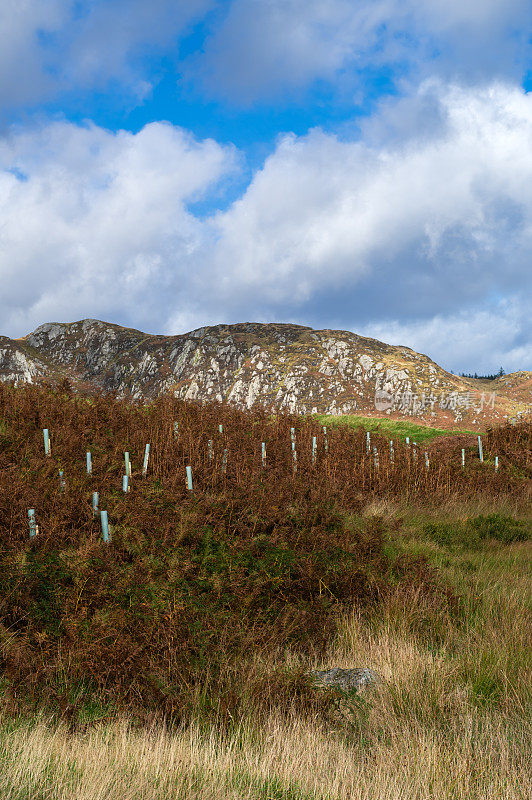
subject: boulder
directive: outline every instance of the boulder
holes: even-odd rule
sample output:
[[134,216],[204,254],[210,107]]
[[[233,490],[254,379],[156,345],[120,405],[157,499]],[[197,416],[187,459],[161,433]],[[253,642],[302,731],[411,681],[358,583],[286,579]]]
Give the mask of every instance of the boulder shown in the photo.
[[364,690],[368,685],[380,682],[381,678],[377,673],[368,668],[360,668],[344,669],[336,667],[326,670],[314,670],[309,673],[315,685],[320,688],[332,688],[339,689],[345,692],[358,691]]

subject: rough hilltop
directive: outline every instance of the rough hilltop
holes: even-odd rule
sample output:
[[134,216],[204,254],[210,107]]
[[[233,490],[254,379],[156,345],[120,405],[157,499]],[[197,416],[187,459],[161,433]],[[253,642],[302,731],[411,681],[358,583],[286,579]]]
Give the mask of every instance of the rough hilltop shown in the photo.
[[273,409],[299,413],[374,414],[416,418],[443,425],[465,422],[480,424],[530,412],[532,372],[519,372],[488,383],[462,378],[445,371],[428,357],[405,347],[393,346],[346,331],[316,330],[301,325],[246,323],[205,327],[179,336],[154,335],[93,319],[69,323],[45,323],[23,339],[0,338],[0,381],[46,382],[68,377],[76,388],[99,388],[138,399],[150,399],[168,391],[183,399],[224,401],[246,409],[258,403]]

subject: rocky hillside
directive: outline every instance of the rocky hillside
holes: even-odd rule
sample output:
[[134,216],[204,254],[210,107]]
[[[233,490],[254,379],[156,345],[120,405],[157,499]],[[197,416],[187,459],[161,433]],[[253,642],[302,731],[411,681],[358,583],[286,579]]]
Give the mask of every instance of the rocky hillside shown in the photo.
[[151,335],[92,319],[71,323],[46,323],[22,339],[0,338],[0,380],[23,382],[55,382],[67,376],[78,389],[97,387],[137,398],[152,398],[168,391],[187,399],[225,401],[247,409],[257,403],[276,409],[299,413],[372,414],[399,417],[412,416],[441,426],[459,423],[480,424],[530,411],[532,373],[519,373],[483,384],[448,373],[429,358],[410,349],[390,345],[346,331],[316,330],[299,325],[247,323],[206,327],[178,336]]

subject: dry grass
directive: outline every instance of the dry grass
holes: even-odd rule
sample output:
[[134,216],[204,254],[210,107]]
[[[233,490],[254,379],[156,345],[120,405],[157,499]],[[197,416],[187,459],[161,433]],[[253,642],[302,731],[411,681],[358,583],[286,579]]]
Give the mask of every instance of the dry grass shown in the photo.
[[170,736],[162,732],[149,734],[132,731],[124,724],[72,737],[62,728],[49,729],[42,723],[30,728],[19,728],[2,739],[0,787],[2,799],[51,798],[61,800],[162,800],[168,798],[212,800],[217,798],[289,800],[323,798],[354,800],[424,800],[428,799],[509,800],[528,798],[532,789],[526,772],[524,730],[509,728],[507,722],[496,718],[479,721],[474,715],[465,713],[446,737],[419,727],[401,726],[387,739],[374,742],[371,748],[351,745],[307,722],[281,723],[273,718],[259,734],[245,726],[227,738],[193,729]]
[[[392,466],[388,442],[379,440],[380,468],[366,454],[365,438],[337,428],[326,441],[312,423],[162,401],[147,410],[97,397],[92,405],[30,390],[0,392],[0,496],[2,687],[12,703],[0,719],[0,800],[226,800],[430,800],[520,800],[532,796],[528,764],[531,712],[530,542],[526,540],[531,425],[487,433],[485,453],[502,453],[500,474],[470,459],[465,470],[435,454],[429,471],[399,446]],[[311,667],[371,667],[384,680],[361,697],[322,694],[299,679]],[[126,446],[139,462],[146,440],[154,450],[148,479],[133,473],[133,492],[124,498],[119,483]],[[96,486],[115,526],[112,543],[103,547],[89,501]],[[71,697],[73,688],[89,673],[101,682],[86,696]],[[35,505],[42,534],[29,542],[26,513]],[[42,427],[56,431],[52,459],[42,455]],[[295,474],[289,444],[292,424],[301,450]],[[30,716],[29,694],[56,717]],[[196,492],[184,489],[184,464],[193,464]],[[176,727],[147,726],[157,712],[164,712]],[[84,475],[85,449],[93,451],[95,474]],[[312,435],[321,437],[316,467],[310,458]],[[260,467],[260,442],[268,441],[268,467]],[[224,445],[233,454],[226,474],[220,466]],[[66,468],[67,491],[59,492],[57,469]],[[210,466],[208,438],[216,441],[214,463]],[[327,588],[332,586],[342,603],[329,603]],[[118,712],[107,709],[123,693]],[[179,436],[173,434],[173,419],[179,419]],[[284,619],[290,608],[302,614]]]
[[191,726],[172,732],[133,729],[123,720],[73,735],[64,727],[44,723],[0,723],[0,796],[6,800],[52,798],[56,800],[166,800],[172,798],[286,800],[460,800],[524,800],[532,795],[532,781],[527,759],[530,743],[530,587],[525,578],[531,549],[526,545],[513,545],[503,553],[483,554],[472,579],[468,603],[477,603],[474,610],[466,608],[460,625],[450,616],[438,622],[438,631],[422,632],[419,606],[406,607],[399,598],[392,599],[370,620],[353,611],[340,621],[338,635],[320,666],[370,666],[381,674],[383,682],[359,698],[339,699],[336,716],[328,720],[273,714],[258,724],[248,717],[223,734],[214,726]]
[[[47,797],[59,800],[162,800],[166,798],[264,798],[293,800],[307,798],[398,800],[453,799],[486,800],[494,798],[528,798],[532,789],[526,763],[528,733],[525,723],[513,719],[511,715],[473,709],[465,690],[450,690],[448,673],[442,659],[425,656],[411,643],[386,635],[365,641],[374,661],[393,682],[393,690],[386,684],[353,713],[365,719],[349,733],[329,729],[311,720],[270,718],[258,731],[248,720],[228,735],[191,728],[174,733],[135,731],[122,722],[74,736],[61,727],[50,728],[42,722],[3,733],[1,744],[0,795],[6,800]],[[435,716],[434,703],[447,712],[449,719],[444,727],[426,724]]]

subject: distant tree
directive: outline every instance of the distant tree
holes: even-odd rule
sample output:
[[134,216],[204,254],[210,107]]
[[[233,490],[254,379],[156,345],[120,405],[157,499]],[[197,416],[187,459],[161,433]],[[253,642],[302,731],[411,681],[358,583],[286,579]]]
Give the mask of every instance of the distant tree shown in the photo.
[[498,373],[490,374],[479,375],[478,373],[460,373],[461,377],[483,380],[494,380],[498,377],[505,375],[503,368],[501,367]]

